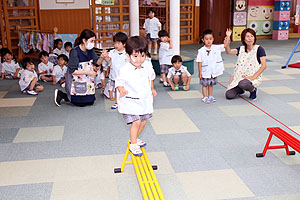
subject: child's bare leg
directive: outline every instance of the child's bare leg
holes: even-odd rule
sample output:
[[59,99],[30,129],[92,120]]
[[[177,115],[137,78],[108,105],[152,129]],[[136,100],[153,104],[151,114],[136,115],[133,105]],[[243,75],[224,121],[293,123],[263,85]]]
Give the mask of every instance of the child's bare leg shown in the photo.
[[130,138],[131,144],[136,144],[137,142],[137,138],[139,134],[139,130],[141,125],[141,120],[137,120],[139,121],[134,121],[131,126],[130,131]]
[[166,73],[161,73],[161,75],[160,75],[164,83],[165,81],[166,83]]
[[154,53],[157,54],[158,44],[157,42],[154,42]]
[[208,87],[208,96],[212,96],[213,88],[212,84],[211,86],[210,84]]
[[148,44],[148,49],[149,53],[151,53],[152,47],[152,41],[149,41]]
[[104,90],[105,88],[106,85],[105,84],[105,79],[101,79],[102,87]]
[[117,96],[116,98],[117,93],[117,89],[115,87],[115,104],[117,104]]
[[53,81],[53,78],[51,77],[42,76],[41,79],[42,80],[47,80],[45,81],[49,82]]
[[29,90],[33,90],[37,82],[37,78],[35,77],[34,77],[31,82],[29,88]]
[[41,86],[37,86],[35,90],[35,92],[40,92],[44,90],[44,87],[40,85]]
[[139,136],[142,132],[144,129],[147,122],[147,120],[143,120],[145,121],[141,121],[140,128],[139,126],[137,137],[139,137]]
[[187,85],[187,79],[188,81],[187,74],[186,73],[182,73],[181,78],[183,82],[183,85]]
[[109,90],[109,96],[111,101],[112,101],[116,100],[114,99],[112,90]]
[[178,85],[179,81],[179,77],[180,78],[178,75],[174,75],[173,80],[174,84],[177,85]]
[[207,86],[202,86],[202,89],[203,97],[207,97]]

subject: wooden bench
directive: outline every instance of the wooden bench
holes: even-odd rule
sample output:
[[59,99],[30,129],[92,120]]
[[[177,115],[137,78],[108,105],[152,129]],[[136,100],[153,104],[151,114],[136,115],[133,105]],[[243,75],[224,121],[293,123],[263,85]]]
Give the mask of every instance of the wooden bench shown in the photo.
[[[161,189],[157,179],[153,170],[157,170],[157,165],[153,166],[151,165],[148,157],[144,148],[145,147],[141,147],[143,154],[142,156],[134,156],[129,150],[130,141],[127,141],[127,147],[124,158],[122,163],[121,168],[116,168],[114,169],[114,173],[119,173],[123,172],[126,164],[133,164],[136,174],[144,200],[165,200]],[[130,153],[132,159],[131,161],[127,161],[129,153]]]
[[[300,141],[296,138],[291,135],[285,131],[278,127],[270,127],[266,129],[270,132],[270,133],[263,151],[262,153],[258,153],[257,152],[256,157],[264,157],[268,149],[276,149],[285,148],[287,156],[288,155],[295,155],[295,151],[289,151],[288,145],[289,146],[295,150],[299,153],[300,153]],[[269,146],[271,140],[273,135],[274,135],[281,140],[284,144],[282,145]]]

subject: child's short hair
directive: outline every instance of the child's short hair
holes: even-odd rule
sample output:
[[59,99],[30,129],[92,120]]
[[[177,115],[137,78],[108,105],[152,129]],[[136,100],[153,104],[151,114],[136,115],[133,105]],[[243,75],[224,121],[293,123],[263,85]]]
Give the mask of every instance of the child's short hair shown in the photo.
[[147,14],[148,16],[150,12],[153,12],[155,15],[156,13],[154,8],[150,8],[147,10]]
[[169,35],[167,31],[165,30],[161,30],[158,32],[158,36],[161,37],[165,37],[165,36],[169,37]]
[[205,30],[204,30],[202,34],[202,38],[204,38],[205,35],[210,35],[208,34],[213,35],[213,31],[211,29],[207,29]]
[[150,57],[150,55],[148,51],[148,48],[147,43],[145,39],[139,36],[133,36],[128,39],[126,43],[125,48],[127,54],[132,55],[133,51],[141,53],[145,53],[146,55],[146,56]]
[[182,62],[182,60],[181,56],[177,55],[174,55],[171,60],[172,65],[173,63]]
[[41,51],[39,54],[39,59],[43,58],[42,57],[42,56],[49,57],[49,53],[46,51]]
[[27,68],[25,67],[29,64],[34,64],[33,60],[31,58],[27,57],[25,57],[22,61],[22,66],[25,70]]
[[66,50],[66,47],[71,47],[72,49],[72,43],[70,42],[65,42],[64,47]]
[[117,41],[122,43],[123,45],[127,42],[128,38],[128,37],[125,33],[121,32],[117,32],[113,37],[113,42],[116,42]]
[[5,56],[8,52],[9,53],[11,54],[10,50],[7,48],[2,48],[0,49],[1,63],[5,62],[4,61],[4,54]]
[[62,40],[58,38],[59,39],[55,39],[54,42],[54,49],[57,48],[58,43],[61,42],[62,42]]
[[66,62],[68,63],[69,59],[68,58],[65,54],[60,54],[57,58],[57,60],[61,58]]

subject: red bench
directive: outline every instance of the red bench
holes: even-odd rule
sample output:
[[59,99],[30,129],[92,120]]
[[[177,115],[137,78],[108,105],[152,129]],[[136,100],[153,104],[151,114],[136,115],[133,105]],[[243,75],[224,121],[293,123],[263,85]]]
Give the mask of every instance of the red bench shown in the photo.
[[[295,151],[289,151],[288,146],[289,146],[295,150],[300,153],[300,141],[285,131],[278,127],[270,127],[266,129],[270,132],[267,142],[262,153],[258,153],[257,152],[256,157],[264,157],[268,149],[276,149],[285,148],[287,156],[288,155],[295,155]],[[274,135],[280,139],[284,143],[283,145],[269,146],[271,140],[273,135]]]

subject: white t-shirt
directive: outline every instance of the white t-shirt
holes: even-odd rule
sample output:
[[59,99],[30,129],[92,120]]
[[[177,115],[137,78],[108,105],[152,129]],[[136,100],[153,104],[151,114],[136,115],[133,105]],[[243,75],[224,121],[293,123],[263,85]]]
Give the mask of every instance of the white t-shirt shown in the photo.
[[[115,83],[115,87],[122,86],[128,91],[127,95],[118,99],[118,108],[119,112],[125,114],[140,115],[149,114],[153,112],[153,97],[151,89],[151,83],[155,78],[155,73],[153,69],[152,63],[147,60],[141,65],[143,66],[139,69],[137,68],[130,63],[126,63],[120,70],[119,76],[117,78]],[[119,97],[119,93],[117,96]]]
[[175,75],[179,75],[179,77],[182,73],[186,73],[189,78],[191,75],[185,66],[181,65],[181,67],[177,70],[176,71],[175,67],[173,67],[169,68],[168,72],[167,77],[168,78],[172,80],[174,76]]
[[65,66],[64,65],[62,69],[59,65],[55,65],[53,69],[52,75],[54,75],[57,83],[58,81],[59,83],[59,79],[60,81],[64,76],[65,78],[65,75],[67,71],[67,67]]
[[49,75],[53,74],[49,71],[53,71],[53,63],[49,62],[46,64],[45,65],[42,61],[40,64],[39,62],[38,68],[38,72],[41,73],[46,71],[48,72],[44,74],[40,74],[39,78],[40,77],[45,75]]
[[63,48],[60,50],[56,48],[53,50],[53,53],[58,55],[62,54],[66,54],[66,52]]
[[216,77],[222,74],[223,74],[224,68],[223,59],[222,61],[221,52],[225,52],[224,44],[220,44],[222,45],[212,45],[210,49],[208,49],[204,46],[198,50],[197,59],[196,57],[196,62],[201,62],[202,64],[202,77],[205,78],[209,78]]
[[18,68],[20,68],[19,64],[13,60],[12,59],[11,63],[7,63],[7,62],[2,63],[2,70],[1,72],[6,74],[7,75],[11,75],[13,76]]
[[26,69],[21,73],[21,76],[19,82],[20,87],[21,91],[22,91],[28,87],[35,76],[37,79],[37,75],[35,71],[30,71]]
[[158,33],[161,26],[161,24],[158,19],[159,18],[153,17],[152,19],[148,18],[146,18],[146,19],[143,26],[144,27],[147,34],[149,33],[150,34],[150,38],[158,38]]
[[172,65],[171,62],[171,60],[174,54],[172,49],[169,48],[170,44],[167,42],[162,42],[160,43],[159,54],[159,64],[161,65],[163,64]]
[[111,59],[111,64],[109,77],[111,80],[115,80],[117,77],[119,73],[119,71],[125,64],[125,63],[129,62],[129,59],[126,54],[125,49],[121,52],[120,52],[115,49],[114,49],[109,52],[109,56]]

